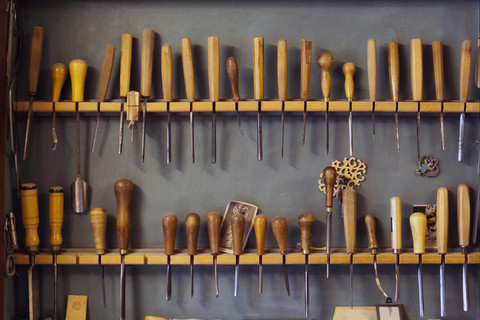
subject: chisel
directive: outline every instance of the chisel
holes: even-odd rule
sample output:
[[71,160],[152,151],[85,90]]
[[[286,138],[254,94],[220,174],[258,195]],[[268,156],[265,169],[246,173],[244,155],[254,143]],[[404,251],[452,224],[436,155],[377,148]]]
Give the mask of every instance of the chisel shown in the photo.
[[285,39],[280,39],[277,44],[277,73],[278,93],[278,97],[282,104],[282,109],[281,120],[282,124],[281,145],[281,157],[283,160],[284,150],[284,131],[285,109],[285,101],[287,100],[288,82],[288,65],[287,42]]
[[444,124],[444,77],[443,54],[443,45],[441,41],[434,41],[432,43],[433,65],[434,69],[434,73],[436,96],[436,100],[441,103],[440,121],[441,137],[441,145],[443,152],[445,147]]
[[333,56],[329,53],[324,53],[319,55],[317,62],[318,65],[321,70],[321,84],[322,92],[326,106],[325,115],[325,123],[326,149],[326,153],[328,156],[329,148],[329,128],[328,117],[330,96],[332,80],[331,75],[331,69],[333,65],[334,60]]
[[57,63],[52,66],[51,70],[52,88],[52,130],[51,128],[52,134],[52,150],[56,150],[57,146],[58,140],[55,128],[56,113],[55,110],[55,103],[59,101],[61,93],[66,77],[67,69],[65,65],[61,63]]
[[468,186],[464,184],[460,184],[457,189],[457,220],[459,240],[459,245],[462,249],[462,253],[464,256],[464,260],[462,272],[462,276],[463,310],[468,312],[469,308],[469,294],[468,271],[468,247],[469,243],[470,221],[470,203]]
[[52,255],[53,259],[54,273],[54,320],[58,319],[57,318],[57,308],[58,286],[58,274],[57,255],[59,252],[63,241],[62,236],[61,230],[63,222],[64,206],[64,192],[62,187],[57,186],[49,188],[49,220],[51,232],[50,237],[50,242]]
[[402,227],[401,220],[402,222],[401,205],[401,199],[398,197],[392,197],[390,200],[391,229],[391,243],[393,252],[396,256],[395,263],[395,295],[394,299],[396,303],[399,299],[400,293],[400,279],[399,266],[400,252],[402,248]]
[[216,297],[220,296],[219,295],[218,275],[217,268],[217,257],[219,253],[220,237],[221,217],[219,213],[215,212],[210,212],[207,216],[207,225],[209,240],[211,254],[213,255],[213,260],[215,279],[215,283]]
[[330,265],[331,243],[332,223],[333,201],[334,187],[336,183],[337,177],[337,173],[335,168],[328,166],[323,171],[323,181],[324,179],[326,198],[325,197],[326,219],[326,238],[327,236],[326,245],[326,252],[327,260],[326,273],[326,277],[329,278],[330,272]]
[[119,154],[123,153],[122,152],[123,144],[124,119],[124,107],[126,102],[126,98],[129,91],[130,83],[131,66],[132,50],[132,34],[122,34],[121,56],[120,69],[120,86],[121,108],[120,114],[119,137]]
[[43,28],[39,26],[34,26],[32,32],[30,50],[29,73],[29,106],[26,127],[25,143],[24,148],[23,161],[26,161],[28,158],[28,150],[31,134],[31,126],[33,115],[33,103],[35,99],[37,92],[39,75],[41,64],[43,48],[43,39],[44,37]]
[[354,64],[350,62],[348,62],[343,65],[342,70],[344,74],[345,78],[345,92],[349,106],[349,117],[348,121],[349,129],[349,154],[351,158],[353,155],[353,123],[352,106],[352,102],[354,91],[354,82],[353,78],[356,68]]
[[171,159],[171,121],[170,102],[172,102],[172,85],[173,81],[172,64],[172,50],[170,45],[163,45],[161,48],[161,69],[162,83],[163,99],[166,104],[167,114],[167,131],[166,138],[167,152],[166,163],[170,165]]
[[96,252],[98,256],[98,263],[100,267],[102,282],[102,290],[103,296],[104,308],[106,308],[106,297],[105,290],[104,271],[104,267],[101,261],[101,257],[105,252],[106,243],[105,245],[105,239],[107,220],[107,215],[105,209],[97,207],[92,209],[90,213],[90,219]]
[[426,225],[427,223],[425,214],[418,212],[411,214],[409,219],[410,223],[413,240],[413,245],[414,253],[418,255],[418,277],[419,299],[419,311],[420,317],[424,318],[424,308],[423,285],[422,258],[422,256],[425,252],[425,237]]
[[420,101],[422,100],[423,80],[423,63],[422,44],[421,39],[412,39],[410,47],[411,51],[411,83],[412,95],[413,101],[417,102],[416,126],[417,132],[417,152],[418,160],[419,162],[421,157],[420,136],[420,123],[421,119],[420,106]]
[[350,305],[353,310],[353,254],[355,253],[356,235],[356,191],[352,189],[346,189],[342,191],[342,203],[344,226],[346,248],[346,252],[349,254],[350,260]]
[[444,187],[440,187],[437,191],[436,215],[437,243],[438,252],[441,256],[441,262],[439,275],[440,279],[440,303],[441,317],[446,317],[446,302],[445,279],[445,254],[447,253],[448,241],[448,232],[449,220],[448,203],[448,190]]
[[381,285],[378,274],[377,263],[377,256],[378,244],[376,238],[376,226],[375,217],[371,214],[367,214],[365,217],[365,222],[368,240],[368,248],[373,257],[375,277],[377,287],[385,298],[389,299],[388,295],[386,294]]
[[219,57],[220,56],[219,49],[219,37],[208,37],[208,67],[209,89],[210,99],[212,103],[212,132],[211,155],[211,163],[216,163],[216,102],[218,102],[219,98],[220,72]]
[[307,102],[309,98],[310,84],[311,58],[312,44],[311,40],[302,39],[301,46],[301,72],[300,97],[303,102],[304,106],[303,117],[303,135],[302,144],[305,144],[306,123],[307,113]]
[[231,218],[232,238],[232,243],[233,253],[235,256],[236,261],[235,270],[234,297],[238,296],[239,276],[239,257],[242,253],[243,249],[243,238],[245,226],[245,217],[241,214],[236,214]]
[[163,217],[162,221],[164,237],[165,254],[167,257],[167,284],[166,301],[171,301],[171,269],[170,256],[175,253],[175,240],[177,224],[177,217],[172,213],[168,213]]
[[284,274],[285,284],[288,297],[290,294],[289,283],[288,276],[288,272],[286,262],[287,241],[288,229],[288,224],[286,218],[282,216],[275,216],[272,221],[272,229],[282,255],[282,262]]
[[395,134],[397,154],[400,150],[399,141],[399,127],[398,112],[399,90],[399,64],[398,43],[395,41],[390,41],[388,44],[388,58],[389,78],[391,91],[392,101],[395,102]]
[[253,41],[253,61],[254,93],[254,97],[257,102],[258,106],[257,117],[257,160],[261,161],[263,157],[262,144],[262,123],[261,102],[264,98],[264,37],[254,37],[252,43]]
[[308,258],[311,241],[311,230],[314,223],[314,218],[312,214],[303,214],[299,216],[298,221],[301,231],[301,244],[302,252],[304,256],[305,260],[304,269],[304,280],[305,302],[305,318],[308,320],[309,318],[309,263]]
[[265,238],[267,223],[267,218],[263,215],[257,215],[254,220],[254,226],[257,248],[257,253],[259,260],[259,293],[262,294],[263,290],[263,274],[262,257],[264,253],[265,242]]
[[133,183],[127,179],[120,179],[115,182],[114,189],[117,205],[117,218],[116,225],[119,248],[121,259],[120,282],[120,306],[121,308],[120,319],[125,320],[125,294],[126,292],[125,287],[126,283],[125,274],[125,256],[128,252],[131,226],[131,217],[130,207],[133,190]]
[[143,101],[143,108],[142,139],[142,157],[141,155],[142,162],[144,162],[145,152],[146,124],[147,102],[151,95],[152,80],[153,62],[154,55],[155,33],[152,29],[145,29],[142,34],[142,46],[141,69],[141,88],[140,93],[142,97]]
[[367,42],[367,61],[368,75],[369,95],[369,99],[372,103],[372,123],[373,143],[375,143],[375,103],[376,99],[377,77],[377,62],[376,39],[369,39]]
[[241,123],[240,113],[238,109],[238,102],[240,99],[238,85],[238,66],[236,61],[234,57],[229,57],[227,60],[226,69],[227,67],[227,73],[229,80],[231,88],[232,94],[232,100],[234,101],[235,105],[235,110],[237,114],[239,129],[241,134],[244,135]]
[[190,257],[190,278],[191,294],[191,298],[193,297],[194,289],[194,257],[197,253],[197,247],[198,237],[200,225],[200,218],[198,214],[194,213],[187,214],[185,221],[186,232],[187,238],[187,244],[188,254]]
[[195,99],[195,84],[194,77],[193,60],[192,53],[191,42],[190,38],[182,38],[182,59],[183,69],[185,88],[187,99],[190,105],[190,137],[191,143],[192,163],[196,162],[195,161],[194,136],[194,124],[193,103]]
[[476,84],[477,88],[480,88],[480,31],[479,34],[477,44],[477,57],[476,62],[475,79],[475,86]]
[[460,116],[459,134],[458,157],[457,157],[459,162],[463,160],[464,140],[464,132],[465,116],[466,104],[468,97],[469,84],[470,80],[471,64],[471,54],[472,46],[471,41],[465,39],[462,43],[461,55],[460,68],[460,102],[463,102],[464,106],[464,110]]

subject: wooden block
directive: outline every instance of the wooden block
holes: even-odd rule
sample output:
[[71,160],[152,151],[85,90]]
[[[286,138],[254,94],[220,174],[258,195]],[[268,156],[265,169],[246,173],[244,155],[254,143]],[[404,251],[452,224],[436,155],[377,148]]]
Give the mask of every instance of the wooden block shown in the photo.
[[463,264],[465,260],[465,258],[463,254],[459,252],[454,252],[456,253],[449,253],[445,255],[445,263],[450,264]]
[[259,259],[257,254],[255,253],[245,253],[241,255],[240,256],[240,264],[245,265],[254,265],[259,263]]
[[188,265],[190,262],[190,256],[186,253],[179,253],[170,256],[171,262],[171,264],[180,265]]
[[155,253],[149,253],[145,254],[147,260],[147,264],[152,265],[166,265],[167,263],[167,257],[165,254]]
[[97,102],[79,102],[78,105],[79,111],[82,112],[97,112]]
[[352,111],[357,112],[372,112],[373,110],[373,105],[371,101],[353,101],[352,106]]
[[[303,112],[304,110],[304,101],[296,100],[292,101],[286,101],[285,104],[285,111],[292,112]],[[307,108],[308,110],[308,105]]]
[[439,102],[433,102],[427,101],[429,102],[421,102],[420,107],[421,112],[441,112],[441,103]]
[[28,265],[29,263],[29,255],[27,254],[15,254],[14,257],[15,264],[20,265]]
[[[99,257],[97,254],[93,253],[80,253],[78,256],[78,263],[82,265],[95,265],[99,263]],[[100,258],[100,263],[101,261],[101,256]]]
[[415,114],[418,110],[418,102],[412,101],[402,101],[398,103],[398,111],[401,112],[415,112]]
[[466,112],[471,113],[480,113],[480,102],[467,102],[466,111]]
[[[71,102],[58,102],[55,104],[55,108],[56,112],[75,112],[75,103]],[[50,112],[52,109],[53,108],[50,108]]]
[[[35,264],[42,265],[49,265],[53,264],[53,256],[50,254],[44,253],[40,253],[35,256]],[[57,264],[61,264],[60,261],[61,261],[60,256],[61,255],[57,255]]]
[[312,264],[326,264],[327,262],[327,257],[325,253],[311,253],[309,256],[309,263]]
[[117,112],[119,113],[121,109],[121,103],[119,102],[103,102],[100,104],[100,108],[101,112]]
[[73,265],[78,264],[78,254],[74,253],[62,253],[57,256],[57,262],[58,264],[69,265]]
[[480,264],[480,252],[476,252],[474,253],[470,253],[468,256],[468,263],[471,264]]
[[375,112],[395,112],[396,108],[396,106],[395,102],[391,101],[376,101],[375,106]]
[[127,254],[125,257],[125,264],[130,265],[142,265],[146,264],[146,259],[144,254],[138,253],[133,253],[131,254]]
[[232,101],[220,101],[216,103],[216,111],[223,112],[235,112],[235,103]]
[[380,264],[395,264],[396,260],[396,258],[395,254],[391,253],[380,253],[378,254],[377,255],[377,263]]
[[67,305],[66,320],[85,320],[86,318],[87,306],[87,302],[88,296],[78,295],[68,295]]
[[377,320],[376,307],[352,307],[354,308],[349,307],[335,307],[334,315],[333,316],[333,320],[349,320],[353,319],[360,320]]
[[227,265],[235,265],[235,256],[231,254],[221,254],[217,256],[217,262],[218,264]]
[[276,112],[280,112],[282,109],[282,105],[281,101],[262,101],[262,111]]
[[304,264],[305,262],[305,258],[303,254],[299,252],[293,252],[295,253],[290,253],[286,255],[286,264],[294,265],[297,264]]
[[212,102],[202,101],[196,101],[194,102],[193,103],[193,111],[196,112],[212,112],[213,110],[213,106]]
[[460,102],[444,102],[444,112],[449,112],[460,113],[464,111],[464,103]]
[[330,260],[331,264],[349,264],[350,262],[350,258],[348,254],[346,253],[332,253],[330,257]]
[[329,106],[329,111],[338,112],[349,112],[349,103],[346,101],[330,101]]
[[307,104],[307,111],[312,112],[324,112],[326,109],[326,102],[324,101],[308,101]]
[[108,254],[104,254],[101,259],[102,260],[102,264],[107,265],[117,265],[121,264],[121,257],[119,253],[106,253]]
[[262,263],[266,265],[281,265],[282,263],[282,255],[278,253],[267,253],[263,255],[262,259]]
[[[150,100],[147,104],[147,112],[167,112],[167,104],[164,102],[150,102]],[[170,109],[172,109],[172,104],[174,104],[175,103],[170,103]],[[141,111],[144,109],[140,108],[139,111]],[[125,108],[124,110],[126,110]]]
[[[190,112],[190,103],[185,101],[181,101],[183,102],[174,102],[170,103],[170,111],[173,112]],[[193,110],[193,105],[192,108]]]
[[259,105],[257,101],[239,101],[238,104],[238,110],[243,112],[247,111],[250,112],[254,112],[258,111],[258,107]]
[[[197,265],[213,265],[213,255],[212,255],[209,253],[201,253],[194,256],[194,263]],[[218,259],[217,262],[218,264]]]
[[427,253],[422,255],[422,263],[425,264],[440,264],[441,262],[441,255],[437,253]]
[[402,253],[404,254],[400,254],[399,259],[401,264],[418,264],[419,260],[419,258],[417,254],[411,253]]
[[369,253],[357,253],[353,255],[353,263],[356,264],[373,264],[373,255]]

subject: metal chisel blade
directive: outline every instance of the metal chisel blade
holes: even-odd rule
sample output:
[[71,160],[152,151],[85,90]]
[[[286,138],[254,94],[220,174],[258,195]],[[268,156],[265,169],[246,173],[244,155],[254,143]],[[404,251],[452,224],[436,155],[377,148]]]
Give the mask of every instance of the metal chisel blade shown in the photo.
[[124,112],[125,98],[122,97],[121,108],[120,115],[119,134],[119,154],[122,154],[123,145],[123,141],[124,123]]
[[170,111],[169,102],[167,102],[167,142],[167,154],[166,163],[169,164],[170,164],[171,160],[171,115]]
[[463,111],[460,116],[459,133],[458,150],[458,154],[457,159],[460,163],[463,159],[463,155],[464,141],[464,128],[465,118],[465,114]]
[[441,138],[441,143],[442,151],[446,150],[445,149],[445,143],[444,126],[444,121],[443,106],[443,102],[442,104],[442,112],[440,114],[440,120]]
[[104,267],[103,265],[100,265],[102,281],[102,286],[103,300],[104,308],[106,308],[106,299],[105,284]]
[[143,114],[142,133],[142,153],[141,158],[142,162],[144,162],[145,154],[146,127],[146,121],[147,103],[147,99],[144,100],[143,109]]
[[351,255],[350,258],[350,301],[351,309],[353,309],[353,265],[353,255]]
[[194,291],[194,265],[193,260],[194,256],[192,254],[190,257],[190,279],[191,293],[191,298],[193,297]]
[[216,297],[218,298],[219,294],[218,276],[217,261],[217,257],[216,253],[213,257],[214,268],[215,280]]
[[121,314],[120,318],[121,320],[125,320],[125,256],[123,253],[121,256],[121,260],[120,279],[120,296],[121,310]]
[[263,292],[263,268],[262,261],[262,257],[260,254],[259,259],[259,293],[262,294]]
[[397,255],[395,267],[395,301],[396,303],[399,299],[400,293],[400,282],[399,267],[399,263],[398,259],[399,259],[398,255]]
[[421,116],[420,112],[417,112],[416,122],[417,138],[417,156],[419,161],[421,157],[421,153],[420,136],[420,128]]
[[170,255],[168,255],[167,258],[167,288],[166,297],[166,301],[170,301],[171,299],[171,268],[170,259]]
[[235,275],[234,291],[234,295],[235,297],[238,296],[238,292],[239,278],[239,257],[237,254],[236,258]]
[[262,115],[260,107],[260,101],[259,104],[259,110],[257,113],[257,160],[260,161],[261,161],[263,157],[262,144]]
[[465,259],[462,270],[462,288],[463,304],[463,308],[464,312],[469,311],[470,307],[469,300],[469,293],[468,272],[468,257],[464,249],[465,248],[462,248]]
[[[194,141],[194,116],[193,111],[190,111],[190,133],[191,147],[192,159],[192,163],[196,162],[195,161]],[[192,103],[190,103],[190,110],[192,110]]]
[[446,315],[446,306],[445,279],[445,257],[443,253],[442,255],[442,262],[440,265],[440,271],[439,275],[440,279],[440,303],[441,317],[445,317]]
[[380,280],[378,275],[377,260],[376,253],[374,256],[374,265],[375,279],[377,287],[380,291],[385,297],[386,298],[388,298],[388,296],[384,290],[383,289],[381,285]]
[[57,254],[53,254],[54,275],[54,320],[57,320],[57,306],[58,288],[58,269],[57,258]]
[[[395,126],[396,142],[396,146],[397,152],[398,154],[400,150],[399,141],[399,126],[398,113],[396,110],[395,115]],[[398,108],[398,103],[397,105],[397,110]]]
[[417,272],[418,280],[419,300],[419,311],[420,317],[424,318],[424,306],[423,287],[423,279],[422,264],[421,260],[422,258],[420,254],[419,259],[418,268]]
[[285,117],[284,108],[284,104],[282,101],[282,108],[281,121],[282,125],[281,142],[281,157],[283,160],[284,152],[284,121]]
[[214,101],[213,106],[214,110],[212,114],[212,130],[211,153],[211,163],[215,164],[216,162],[216,118],[215,103]]
[[282,254],[283,265],[283,269],[284,273],[285,283],[287,294],[289,297],[290,295],[289,283],[288,276],[288,271],[286,263],[286,258],[285,254]]
[[306,254],[305,257],[304,277],[305,300],[305,318],[308,320],[309,318],[309,269],[308,258],[308,254]]
[[351,158],[353,155],[353,116],[351,110],[349,113],[348,125],[349,127],[349,154]]
[[30,266],[28,270],[28,283],[29,305],[29,320],[36,320],[40,319],[39,300],[39,289],[38,284],[39,280],[38,275],[38,271],[35,267],[35,256],[30,254]]
[[329,150],[329,130],[328,113],[328,105],[329,103],[327,101],[327,107],[326,105],[327,110],[325,112],[325,125],[326,147],[326,153],[328,156]]
[[326,278],[329,278],[330,274],[330,261],[331,245],[331,241],[332,221],[332,213],[327,211],[326,216],[326,223],[327,227],[326,234],[327,239],[326,242],[326,253],[327,257],[326,274]]

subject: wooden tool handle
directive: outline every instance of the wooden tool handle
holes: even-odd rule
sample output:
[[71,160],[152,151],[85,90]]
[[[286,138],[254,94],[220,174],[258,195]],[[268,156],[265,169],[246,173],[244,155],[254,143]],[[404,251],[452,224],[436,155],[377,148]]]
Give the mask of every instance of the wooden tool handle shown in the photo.
[[288,223],[287,222],[286,218],[282,216],[277,216],[273,218],[272,223],[272,229],[280,250],[282,253],[286,252],[287,248]]
[[397,250],[402,249],[402,226],[401,199],[398,197],[392,197],[390,200],[390,204],[391,226],[391,235],[392,249]]
[[98,102],[103,102],[105,99],[109,84],[113,67],[115,52],[115,47],[112,45],[108,45],[105,54],[104,58],[100,77],[100,81],[98,97]]
[[52,66],[51,70],[52,90],[52,102],[58,102],[60,99],[61,92],[65,81],[66,79],[67,69],[65,65],[61,63],[57,63]]
[[220,57],[219,46],[219,37],[208,37],[208,72],[209,86],[210,100],[214,102],[219,101],[220,72],[220,68],[219,61]]
[[343,65],[342,70],[344,74],[345,78],[345,93],[348,101],[352,101],[354,92],[354,82],[353,78],[356,68],[354,64],[350,62],[348,62]]
[[300,96],[301,100],[306,101],[309,99],[310,83],[311,60],[312,44],[311,40],[302,39],[301,46],[301,75]]
[[237,63],[234,57],[229,57],[227,60],[227,73],[229,80],[232,92],[232,100],[236,102],[238,102],[240,98],[239,94],[238,83],[238,68]]
[[365,217],[365,222],[368,240],[368,248],[372,253],[376,253],[378,246],[376,238],[376,226],[375,217],[371,214],[367,214]]
[[185,87],[187,99],[189,102],[193,102],[195,99],[195,86],[194,75],[193,60],[191,42],[190,38],[182,38],[182,59]]
[[331,69],[333,65],[334,60],[333,56],[329,53],[323,53],[318,56],[317,63],[321,71],[321,83],[322,93],[326,101],[329,101],[330,97],[331,88],[332,82],[331,73]]
[[264,99],[264,37],[254,37],[252,43],[253,41],[253,60],[254,94],[254,99],[258,101]]
[[479,37],[477,43],[477,57],[476,62],[475,79],[475,86],[476,84],[477,88],[480,88],[480,34],[479,32]]
[[377,60],[376,39],[369,39],[367,42],[367,62],[368,74],[369,96],[369,101],[376,101],[377,81]]
[[142,44],[141,67],[141,89],[140,93],[142,97],[150,97],[151,95],[152,78],[153,66],[154,50],[155,38],[155,32],[151,29],[145,29],[142,34]]
[[357,215],[356,210],[356,191],[352,189],[344,189],[342,192],[342,202],[343,214],[344,226],[346,249],[347,253],[352,254],[355,252],[356,238],[356,219]]
[[414,253],[417,254],[421,254],[425,253],[425,236],[427,221],[425,214],[418,212],[411,214],[409,219],[412,233]]
[[464,40],[462,43],[461,53],[460,70],[460,102],[466,102],[468,98],[468,94],[470,78],[471,68],[471,58],[472,44],[470,40]]
[[162,222],[164,237],[165,254],[168,255],[173,255],[175,251],[175,241],[177,225],[177,218],[175,214],[171,213],[168,213],[163,216]]
[[399,64],[398,43],[395,41],[390,41],[388,44],[388,58],[389,76],[391,92],[392,99],[394,102],[398,102],[399,98]]
[[445,96],[444,91],[444,76],[443,53],[443,46],[441,41],[433,41],[432,44],[433,64],[436,95],[436,101],[443,101]]
[[35,183],[25,183],[21,185],[20,192],[21,199],[22,221],[23,225],[25,229],[25,244],[29,252],[37,252],[38,250],[40,240],[38,234],[39,215],[37,189]]
[[43,50],[43,39],[44,37],[43,28],[39,26],[34,26],[32,31],[32,35],[30,49],[29,77],[29,91],[30,95],[36,95],[38,86],[38,82]]
[[235,255],[239,255],[242,253],[243,245],[243,238],[245,226],[245,217],[241,214],[236,214],[231,217],[232,238],[232,242],[233,254]]
[[422,101],[423,81],[423,60],[422,47],[422,43],[421,39],[411,39],[411,78],[412,96],[414,101]]
[[288,62],[287,45],[287,41],[284,39],[280,39],[277,44],[277,70],[278,92],[278,96],[280,101],[287,101],[288,81]]
[[189,213],[191,214],[188,214],[185,220],[186,233],[187,237],[187,245],[188,253],[189,255],[193,255],[197,254],[197,247],[198,237],[200,225],[200,218],[198,214],[194,213]]
[[162,82],[163,98],[165,102],[172,102],[172,85],[173,81],[172,62],[172,49],[170,45],[163,45],[161,49],[161,68]]
[[70,74],[72,87],[72,102],[82,102],[84,99],[84,87],[87,70],[87,63],[83,60],[79,59],[75,59],[70,62],[69,67]]
[[210,249],[212,254],[219,254],[220,234],[221,228],[220,230],[221,224],[221,217],[219,213],[215,212],[210,212],[207,216],[207,227],[209,239]]
[[107,223],[107,218],[106,209],[98,207],[92,209],[90,213],[90,219],[96,252],[98,254],[104,254],[106,245],[105,238]]
[[132,41],[133,39],[132,34],[122,34],[121,56],[120,71],[120,97],[126,97],[130,89],[131,64],[132,54]]
[[301,231],[301,246],[303,254],[309,254],[309,252],[311,241],[311,230],[313,226],[314,222],[314,218],[312,214],[303,214],[299,216],[298,221]]
[[132,196],[133,188],[133,184],[130,180],[126,179],[120,179],[115,182],[114,189],[117,205],[117,234],[120,252],[120,254],[126,254],[128,250],[129,246],[130,233],[131,227],[130,211],[130,207]]
[[448,190],[444,187],[440,187],[437,191],[437,197],[436,218],[437,240],[438,253],[444,254],[447,252],[448,244],[448,228],[449,224],[448,197]]
[[461,247],[465,247],[469,245],[470,220],[471,211],[470,209],[470,205],[469,190],[467,184],[460,184],[457,189],[457,220],[459,240],[459,244]]
[[257,215],[254,220],[254,227],[256,240],[257,248],[257,255],[264,255],[265,239],[267,224],[267,218],[263,215]]
[[63,224],[64,206],[64,191],[62,187],[55,186],[49,189],[49,220],[51,232],[50,237],[50,244],[53,251],[59,251],[61,246],[63,242],[61,230]]
[[337,173],[335,168],[330,166],[326,167],[323,171],[323,178],[325,186],[326,200],[325,205],[327,209],[327,212],[332,212],[333,204],[333,199],[334,189],[337,178]]

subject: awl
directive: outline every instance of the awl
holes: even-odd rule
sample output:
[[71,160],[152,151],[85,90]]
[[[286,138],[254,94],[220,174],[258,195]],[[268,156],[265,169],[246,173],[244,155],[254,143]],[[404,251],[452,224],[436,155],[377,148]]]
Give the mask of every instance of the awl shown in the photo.
[[105,240],[106,229],[107,221],[107,216],[106,212],[104,208],[97,207],[92,209],[90,213],[90,219],[92,231],[94,239],[94,243],[97,255],[98,255],[98,263],[100,267],[102,282],[102,289],[104,308],[106,308],[105,280],[104,279],[104,267],[101,261],[101,257],[105,252],[106,245]]
[[171,262],[170,264],[171,257],[175,252],[175,241],[177,225],[177,218],[175,214],[171,213],[168,213],[163,216],[162,222],[164,237],[165,254],[167,257],[167,284],[166,301],[171,301]]
[[192,163],[196,162],[195,161],[194,136],[194,122],[193,103],[195,99],[195,84],[194,77],[193,60],[192,53],[191,42],[190,38],[183,38],[181,43],[182,49],[182,61],[184,78],[185,88],[187,99],[190,105],[190,137],[191,145]]
[[132,56],[132,34],[122,34],[121,56],[120,69],[120,75],[119,79],[120,83],[120,88],[121,108],[120,114],[119,137],[119,154],[122,154],[123,143],[124,119],[125,106],[127,95],[130,89],[131,62]]
[[329,150],[329,126],[328,117],[330,97],[331,88],[332,82],[331,73],[331,69],[333,65],[334,60],[333,56],[329,53],[323,53],[318,56],[317,63],[321,71],[321,86],[322,92],[326,106],[325,115],[325,125],[326,147],[326,153],[328,156]]
[[386,293],[382,288],[378,274],[377,261],[377,256],[378,244],[376,238],[376,226],[375,217],[371,214],[367,214],[365,217],[365,222],[368,240],[368,248],[374,259],[373,261],[375,277],[377,287],[382,294],[385,298],[390,299]]
[[356,191],[352,189],[346,189],[342,191],[342,203],[345,237],[346,251],[349,255],[350,259],[350,305],[352,309],[353,307],[353,254],[355,253],[356,237]]
[[470,78],[471,68],[471,54],[472,46],[471,41],[465,39],[462,43],[461,55],[460,68],[460,102],[463,102],[464,106],[464,110],[460,116],[459,134],[458,155],[458,161],[463,161],[464,143],[464,131],[465,119],[466,103],[468,99],[468,94]]
[[314,223],[314,218],[312,214],[303,214],[299,216],[298,221],[301,231],[301,248],[305,259],[304,270],[304,281],[305,303],[305,318],[308,320],[309,318],[309,264],[308,257],[310,248],[311,240],[311,230]]
[[257,253],[259,260],[259,293],[262,294],[263,290],[263,273],[262,256],[264,255],[265,239],[266,230],[267,224],[267,218],[263,215],[257,215],[254,220],[254,226],[257,248]]
[[232,238],[232,243],[233,253],[236,261],[235,270],[234,297],[238,296],[239,276],[239,257],[242,253],[243,249],[243,238],[245,226],[245,217],[241,214],[236,214],[231,218]]
[[396,149],[398,154],[400,148],[399,145],[399,127],[398,112],[399,90],[399,75],[400,73],[399,68],[399,64],[398,43],[395,41],[390,41],[388,44],[388,60],[389,78],[391,91],[392,101],[395,102],[395,131]]
[[57,146],[58,140],[55,128],[56,116],[55,107],[55,103],[59,101],[61,93],[64,83],[66,79],[67,69],[65,65],[61,63],[57,63],[52,66],[51,70],[52,88],[52,130],[51,128],[52,134],[52,150],[56,150]]
[[208,37],[208,69],[209,89],[210,99],[212,103],[212,126],[211,159],[211,163],[216,163],[216,103],[219,99],[220,73],[220,67],[219,60],[220,54],[219,47],[220,49],[219,41],[219,37]]
[[460,184],[457,189],[457,222],[458,228],[459,244],[462,250],[462,254],[464,255],[464,260],[462,272],[462,280],[463,310],[467,312],[470,308],[469,299],[469,294],[468,271],[468,247],[469,243],[470,221],[470,203],[468,186],[464,184]]
[[442,152],[445,148],[444,121],[444,85],[444,77],[443,54],[443,47],[442,42],[438,41],[434,41],[432,44],[433,64],[434,68],[434,76],[435,84],[436,100],[440,101],[441,105],[440,120],[441,138],[441,142]]
[[285,109],[285,101],[287,100],[288,82],[288,64],[287,45],[287,41],[284,39],[280,39],[277,44],[277,75],[278,93],[278,97],[282,104],[281,125],[282,125],[281,142],[281,157],[283,160],[284,150],[284,131]]
[[252,43],[253,41],[253,63],[254,97],[257,102],[258,106],[257,117],[257,160],[261,161],[263,157],[262,144],[262,107],[261,102],[264,98],[264,37],[254,37]]
[[375,107],[377,84],[377,58],[376,39],[369,39],[367,42],[367,61],[368,77],[369,95],[369,99],[372,104],[372,123],[373,143],[375,143]]
[[324,179],[326,198],[325,197],[326,219],[326,252],[327,260],[326,273],[326,277],[329,278],[330,272],[330,265],[331,243],[332,223],[333,201],[334,187],[336,183],[337,177],[337,173],[334,167],[328,166],[323,171],[323,181]]
[[411,85],[413,101],[417,102],[416,124],[417,134],[417,153],[418,161],[420,161],[421,155],[421,151],[420,142],[421,138],[420,131],[420,123],[421,119],[420,106],[420,101],[422,100],[423,82],[423,63],[422,44],[421,39],[412,39],[410,48],[411,50]]
[[143,163],[144,162],[145,154],[146,132],[146,124],[147,102],[151,95],[152,79],[153,65],[155,36],[155,32],[150,29],[145,29],[142,34],[142,46],[141,69],[141,88],[140,93],[142,97],[143,101],[143,107],[142,140],[142,153],[141,157]]
[[53,259],[54,273],[54,320],[58,319],[57,318],[57,308],[58,286],[58,273],[57,256],[60,250],[61,246],[63,242],[61,230],[63,224],[64,206],[64,191],[62,187],[55,186],[49,189],[49,219],[51,232],[50,237],[50,242]]
[[282,262],[285,282],[286,290],[289,297],[290,295],[289,283],[288,276],[288,272],[286,262],[287,241],[288,229],[288,224],[286,218],[282,216],[275,216],[272,221],[272,229],[282,255]]
[[238,109],[238,102],[240,99],[238,85],[238,66],[236,61],[234,57],[229,57],[227,60],[226,69],[227,67],[227,73],[229,80],[231,88],[232,94],[232,100],[234,101],[235,105],[235,110],[237,114],[239,130],[242,135],[244,135],[241,123],[240,113]]
[[161,49],[161,71],[162,81],[163,99],[166,104],[167,114],[167,127],[166,142],[167,148],[166,163],[170,165],[171,159],[171,117],[170,102],[172,102],[172,85],[173,81],[172,64],[172,51],[171,46],[167,45],[163,45]]
[[436,214],[437,244],[438,252],[441,256],[440,273],[439,271],[440,283],[440,304],[441,316],[444,317],[446,316],[446,302],[445,279],[445,254],[447,253],[448,243],[448,228],[449,224],[448,199],[448,190],[444,187],[440,187],[437,191]]
[[423,284],[422,259],[422,256],[425,252],[425,244],[426,218],[425,214],[418,212],[411,214],[409,219],[410,223],[413,240],[413,245],[414,253],[418,255],[418,278],[419,300],[419,311],[420,317],[424,318],[424,307]]
[[187,214],[185,221],[186,232],[187,238],[187,244],[188,254],[190,257],[190,277],[191,297],[192,299],[194,292],[194,257],[197,253],[197,247],[198,237],[200,225],[200,218],[198,214],[194,213]]
[[210,251],[213,256],[213,260],[215,279],[215,285],[216,297],[220,296],[219,295],[218,275],[217,268],[217,257],[219,253],[221,224],[221,217],[219,213],[215,212],[210,212],[207,216],[207,226],[209,239]]
[[300,90],[300,97],[303,102],[303,108],[304,106],[303,115],[303,135],[302,144],[305,144],[306,123],[307,115],[307,102],[309,98],[310,86],[311,57],[312,47],[312,40],[302,39],[301,46],[301,74],[300,81],[301,79]]
[[354,64],[350,62],[348,62],[343,65],[342,70],[345,77],[345,92],[349,106],[349,116],[348,120],[349,134],[349,154],[351,158],[353,155],[353,120],[352,107],[352,103],[354,92],[354,82],[353,78],[356,68]]
[[400,274],[399,270],[400,260],[400,252],[402,248],[402,225],[401,223],[402,219],[401,208],[401,199],[398,197],[392,197],[390,200],[391,231],[391,244],[393,252],[396,256],[395,263],[395,295],[394,299],[396,303],[399,299],[400,293]]

